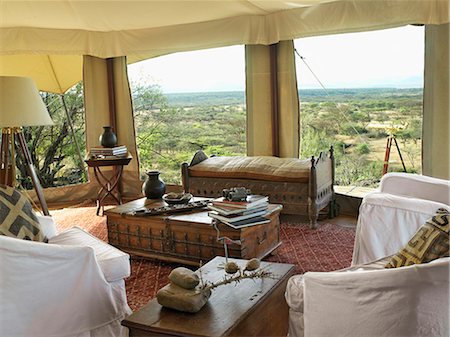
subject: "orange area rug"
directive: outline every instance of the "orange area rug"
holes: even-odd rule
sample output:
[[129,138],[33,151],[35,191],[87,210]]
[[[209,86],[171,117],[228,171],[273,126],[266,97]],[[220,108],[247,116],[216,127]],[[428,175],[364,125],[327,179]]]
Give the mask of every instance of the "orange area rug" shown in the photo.
[[[318,229],[310,229],[307,224],[295,224],[282,222],[280,236],[283,243],[274,254],[268,257],[266,261],[295,264],[296,273],[303,273],[309,271],[330,271],[344,268],[350,266],[354,243],[355,227],[345,227],[328,223],[319,224]],[[128,303],[133,311],[137,310],[154,297],[159,289],[168,283],[168,276],[171,270],[179,265],[162,262],[131,256],[131,275],[126,281]],[[79,208],[69,208],[51,212],[59,231],[75,226],[79,226],[102,240],[107,241],[106,217],[96,216],[96,207],[81,207]]]

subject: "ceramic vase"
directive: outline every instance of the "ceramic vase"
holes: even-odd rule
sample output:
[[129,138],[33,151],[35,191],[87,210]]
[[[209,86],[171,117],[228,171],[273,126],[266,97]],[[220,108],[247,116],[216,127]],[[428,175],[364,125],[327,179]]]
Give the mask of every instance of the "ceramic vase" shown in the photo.
[[101,146],[106,147],[115,147],[113,146],[117,145],[117,137],[113,131],[112,130],[111,126],[105,126],[103,127],[104,131],[101,135],[99,139]]
[[165,193],[166,189],[165,183],[159,178],[160,172],[158,171],[150,171],[146,173],[148,177],[147,178],[143,185],[143,194],[149,199],[158,199],[162,197]]

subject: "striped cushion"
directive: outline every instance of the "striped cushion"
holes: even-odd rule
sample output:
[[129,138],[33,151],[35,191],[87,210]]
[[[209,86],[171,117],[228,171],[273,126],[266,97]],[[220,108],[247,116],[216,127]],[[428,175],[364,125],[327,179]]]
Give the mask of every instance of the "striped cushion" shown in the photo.
[[32,207],[26,196],[21,193],[17,190],[9,186],[0,186],[0,235],[35,241],[46,241],[41,230],[39,222],[33,211]]
[[393,268],[415,264],[426,263],[441,257],[449,257],[449,225],[450,215],[449,211],[441,207],[434,216],[421,226],[405,246],[396,254],[392,256],[391,260],[387,263],[386,268]]

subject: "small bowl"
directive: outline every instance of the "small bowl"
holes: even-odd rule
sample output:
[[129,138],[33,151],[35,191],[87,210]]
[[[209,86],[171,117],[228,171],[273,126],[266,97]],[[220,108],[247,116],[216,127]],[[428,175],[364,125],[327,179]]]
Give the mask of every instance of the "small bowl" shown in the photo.
[[174,192],[163,195],[162,199],[168,204],[170,205],[175,204],[187,204],[192,199],[193,195],[189,193],[172,193]]

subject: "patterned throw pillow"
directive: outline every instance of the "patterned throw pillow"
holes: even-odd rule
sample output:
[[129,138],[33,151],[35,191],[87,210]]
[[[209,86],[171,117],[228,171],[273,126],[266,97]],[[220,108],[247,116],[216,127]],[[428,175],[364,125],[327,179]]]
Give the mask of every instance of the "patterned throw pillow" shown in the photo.
[[32,207],[26,196],[21,193],[17,190],[8,186],[0,186],[0,235],[4,235],[17,238],[35,241],[45,241],[39,222],[32,209]]
[[449,257],[449,228],[450,212],[444,208],[440,208],[435,215],[419,228],[403,249],[391,257],[390,261],[386,264],[385,268],[393,268],[415,264],[426,263],[441,257]]

